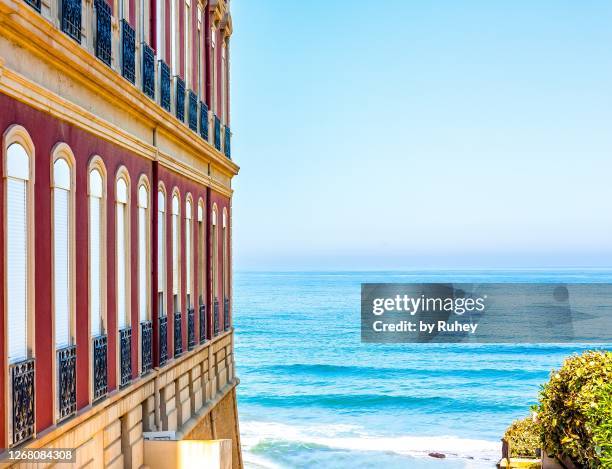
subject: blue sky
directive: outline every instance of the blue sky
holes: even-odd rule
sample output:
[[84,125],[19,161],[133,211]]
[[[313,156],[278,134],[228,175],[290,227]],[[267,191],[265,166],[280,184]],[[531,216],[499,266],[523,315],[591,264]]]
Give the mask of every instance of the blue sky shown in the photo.
[[445,267],[493,267],[612,266],[612,2],[563,0],[464,1],[266,0],[232,0],[234,30],[231,55],[233,156],[242,169],[234,184],[234,262],[238,270],[407,269]]

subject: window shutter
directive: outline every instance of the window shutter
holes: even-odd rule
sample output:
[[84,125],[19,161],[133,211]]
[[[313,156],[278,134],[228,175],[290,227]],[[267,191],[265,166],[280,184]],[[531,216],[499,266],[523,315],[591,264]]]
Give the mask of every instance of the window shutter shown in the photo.
[[90,198],[90,262],[90,290],[91,296],[90,300],[91,316],[91,336],[95,337],[102,334],[102,304],[101,249],[101,199],[92,195]]
[[188,218],[186,221],[186,250],[185,254],[186,260],[186,270],[187,268],[186,277],[186,288],[187,294],[191,294],[191,279],[192,273],[191,268],[192,270],[191,251],[191,219]]
[[139,236],[139,313],[140,321],[146,321],[148,316],[147,311],[147,267],[146,269],[147,261],[147,247],[146,224],[146,209],[143,207],[139,207],[138,210]]
[[172,251],[173,259],[173,293],[178,295],[179,288],[178,284],[179,276],[179,254],[178,223],[178,214],[173,214],[172,219],[173,243],[173,253]]
[[126,317],[126,266],[125,225],[125,204],[121,203],[117,203],[116,209],[117,219],[116,227],[117,235],[117,314],[118,328],[121,329],[125,328],[127,324]]
[[70,335],[70,252],[69,229],[70,224],[69,215],[69,191],[64,189],[54,188],[54,295],[56,348],[62,348],[70,345],[71,340]]
[[164,234],[165,222],[165,215],[163,211],[159,211],[158,224],[158,288],[158,292],[163,292],[164,288],[166,275],[165,274],[166,270],[165,247],[165,238]]
[[7,274],[8,358],[10,362],[16,362],[27,358],[28,354],[27,336],[28,296],[28,250],[27,235],[28,231],[27,212],[27,181],[8,178],[7,185]]

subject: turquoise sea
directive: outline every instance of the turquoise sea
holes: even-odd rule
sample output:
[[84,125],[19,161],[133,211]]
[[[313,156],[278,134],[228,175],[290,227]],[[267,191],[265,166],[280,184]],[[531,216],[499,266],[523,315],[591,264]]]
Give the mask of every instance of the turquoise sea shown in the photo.
[[[565,357],[586,347],[547,345],[361,344],[360,339],[360,283],[365,282],[612,282],[612,271],[597,270],[523,271],[507,271],[320,272],[237,272],[234,277],[234,310],[237,372],[242,382],[237,391],[244,462],[247,468],[462,468],[492,468],[501,456],[500,436],[514,419],[529,415],[531,405],[536,402],[540,384],[546,381],[551,369],[559,366]],[[430,452],[444,453],[445,460],[429,457]]]

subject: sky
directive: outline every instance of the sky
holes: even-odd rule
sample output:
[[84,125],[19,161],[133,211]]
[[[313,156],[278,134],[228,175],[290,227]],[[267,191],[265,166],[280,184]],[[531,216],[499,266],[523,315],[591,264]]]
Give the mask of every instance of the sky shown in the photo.
[[231,89],[232,154],[241,171],[234,180],[233,223],[234,262],[236,270],[387,270],[436,268],[611,267],[612,257],[612,3],[608,0],[411,0],[260,0],[232,0]]

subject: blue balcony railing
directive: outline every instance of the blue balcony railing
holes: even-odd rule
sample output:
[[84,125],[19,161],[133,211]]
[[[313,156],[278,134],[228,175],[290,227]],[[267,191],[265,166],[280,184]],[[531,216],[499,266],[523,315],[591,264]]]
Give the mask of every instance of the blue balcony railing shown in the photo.
[[159,319],[159,367],[163,366],[168,360],[168,349],[167,345],[168,337],[168,320],[167,316],[160,316]]
[[188,94],[189,97],[188,102],[188,122],[189,128],[195,132],[197,132],[198,128],[198,121],[197,123],[198,116],[197,111],[198,97],[194,92],[190,90]]
[[140,323],[141,331],[141,372],[143,375],[149,372],[152,368],[152,350],[153,336],[152,325],[151,321],[143,321]]
[[225,156],[229,159],[231,159],[231,133],[230,129],[227,125],[224,130],[224,152]]
[[142,52],[142,82],[143,92],[152,99],[155,99],[155,57],[153,49],[145,43],[143,43],[141,48]]
[[182,341],[182,316],[181,312],[175,312],[174,317],[174,356],[177,357],[181,355],[183,350]]
[[81,0],[61,0],[60,6],[61,8],[61,27],[62,31],[79,43],[81,42],[81,29],[82,7]]
[[175,115],[181,122],[185,122],[185,83],[180,77],[176,76],[175,79]]
[[35,411],[34,407],[35,397],[35,361],[33,358],[9,365],[9,372],[10,380],[12,423],[10,444],[16,445],[34,436],[35,418]]
[[135,83],[135,32],[131,25],[124,19],[121,22],[121,29],[122,33],[121,37],[122,43],[122,75],[133,84]]
[[76,413],[76,346],[68,346],[57,351],[57,368],[58,390],[58,420],[62,420]]
[[97,57],[105,63],[106,65],[111,66],[112,51],[111,22],[111,10],[109,4],[104,0],[95,0],[96,18],[95,52]]
[[107,335],[101,335],[93,338],[93,401],[97,401],[107,395]]
[[207,142],[209,138],[209,131],[208,112],[208,108],[204,102],[200,102],[200,136]]
[[119,385],[122,387],[130,383],[132,376],[131,346],[132,344],[132,332],[131,327],[127,327],[119,331],[120,337],[120,381]]

